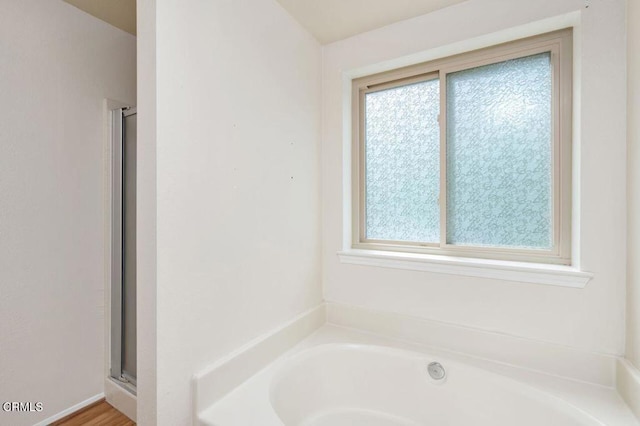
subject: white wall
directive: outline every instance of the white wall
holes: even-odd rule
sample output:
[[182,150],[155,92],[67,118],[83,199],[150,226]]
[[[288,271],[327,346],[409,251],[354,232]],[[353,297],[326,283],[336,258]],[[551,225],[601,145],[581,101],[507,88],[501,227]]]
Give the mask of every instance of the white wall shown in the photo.
[[[157,3],[156,15],[157,91],[157,377],[157,421],[159,425],[190,425],[191,411],[190,382],[193,374],[251,339],[321,302],[320,251],[319,159],[321,47],[273,0],[229,0],[188,2],[172,0]],[[141,420],[149,413],[138,413]]]
[[[471,0],[451,7],[325,46],[323,50],[323,123],[322,164],[323,238],[323,281],[325,298],[329,301],[351,304],[567,345],[585,350],[616,354],[624,352],[624,322],[626,210],[625,121],[625,2],[621,0],[592,0],[587,10],[583,0],[544,0],[532,2],[505,0]],[[576,188],[580,188],[580,263],[584,270],[595,273],[595,277],[584,290],[430,273],[341,264],[336,255],[343,243],[343,180],[342,167],[343,125],[343,106],[349,99],[343,95],[343,73],[424,52],[467,40],[573,12],[581,10],[581,28],[577,35],[577,64],[582,68],[577,84],[582,86],[574,102],[581,113],[581,123],[576,130],[581,176]],[[409,64],[406,59],[396,63]]]
[[138,44],[137,67],[138,78],[137,139],[137,262],[137,312],[137,414],[136,419],[139,425],[155,425],[157,421],[157,336],[156,247],[156,133],[157,127],[156,114],[157,108],[156,95],[157,91],[156,74],[156,0],[137,0],[137,40]]
[[628,0],[627,18],[628,86],[628,190],[628,263],[627,324],[627,342],[626,353],[628,358],[636,367],[640,369],[640,82],[638,78],[640,74],[640,0]]
[[0,411],[0,424],[27,425],[49,417],[103,391],[104,373],[104,284],[103,99],[108,98],[135,104],[135,38],[60,1],[42,0],[0,1],[0,182],[0,401],[42,402],[45,408],[41,413],[9,414]]

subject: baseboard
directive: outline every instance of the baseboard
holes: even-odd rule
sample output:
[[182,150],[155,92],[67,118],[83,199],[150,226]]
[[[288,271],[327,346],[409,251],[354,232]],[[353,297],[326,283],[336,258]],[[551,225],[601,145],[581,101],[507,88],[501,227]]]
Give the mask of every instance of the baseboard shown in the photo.
[[292,347],[326,323],[326,312],[324,303],[305,312],[279,327],[258,337],[195,375],[193,379],[194,401],[194,419],[196,419],[199,412],[210,406],[256,373],[284,352]]
[[610,387],[615,387],[616,356],[594,353],[570,347],[451,324],[404,315],[337,303],[327,302],[328,323],[373,333],[387,337],[408,341],[440,349],[456,352],[558,376]]
[[87,399],[64,410],[38,423],[34,426],[47,426],[72,414],[101,400],[105,398],[105,393],[101,393]]
[[627,360],[621,357],[617,362],[617,379],[616,383],[618,392],[620,394],[636,417],[640,420],[640,370]]
[[119,411],[135,422],[137,417],[137,397],[110,379],[108,377],[105,381],[105,391],[106,401]]

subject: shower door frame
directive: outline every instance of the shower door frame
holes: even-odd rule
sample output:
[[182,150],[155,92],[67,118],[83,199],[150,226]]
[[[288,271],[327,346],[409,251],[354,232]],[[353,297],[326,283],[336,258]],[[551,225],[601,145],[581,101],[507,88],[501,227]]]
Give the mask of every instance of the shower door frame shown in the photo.
[[111,192],[111,299],[110,350],[110,363],[109,374],[111,378],[117,381],[126,389],[136,395],[136,378],[130,376],[123,371],[123,254],[123,178],[124,118],[138,113],[136,107],[123,107],[111,110],[112,122],[112,156],[111,163],[112,167]]

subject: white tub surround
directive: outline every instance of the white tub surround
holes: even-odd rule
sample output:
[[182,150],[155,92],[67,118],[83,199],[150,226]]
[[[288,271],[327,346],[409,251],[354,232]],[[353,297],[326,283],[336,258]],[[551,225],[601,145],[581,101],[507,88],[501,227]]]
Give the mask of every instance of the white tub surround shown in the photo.
[[619,393],[629,406],[638,419],[640,419],[640,371],[632,363],[625,359],[622,358],[617,361],[617,367],[616,386]]
[[553,343],[513,336],[501,333],[420,318],[418,317],[336,303],[327,303],[327,322],[331,324],[401,340],[490,360],[532,370],[595,384],[611,387],[615,386],[616,364],[616,356],[608,354],[595,353]]
[[[231,426],[279,426],[360,425],[375,426],[439,424],[464,425],[595,425],[638,426],[638,422],[613,388],[583,383],[476,358],[386,338],[326,324],[320,329],[212,405],[195,407],[199,425]],[[427,365],[433,361],[440,362],[448,372],[445,380],[435,381],[427,374]]]
[[322,304],[305,312],[283,325],[270,332],[260,336],[194,376],[194,401],[196,409],[196,414],[204,407],[212,405],[285,352],[326,323],[326,306]]

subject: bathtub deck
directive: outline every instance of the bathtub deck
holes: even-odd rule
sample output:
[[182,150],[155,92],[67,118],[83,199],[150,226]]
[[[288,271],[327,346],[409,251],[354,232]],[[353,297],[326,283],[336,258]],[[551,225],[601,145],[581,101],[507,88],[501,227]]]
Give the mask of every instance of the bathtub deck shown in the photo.
[[[459,354],[415,344],[400,341],[332,325],[325,325],[285,353],[224,397],[198,414],[199,424],[203,426],[285,426],[272,407],[269,396],[272,380],[279,368],[288,358],[305,349],[322,344],[337,343],[346,343],[372,345],[390,347],[425,353],[478,367],[516,380],[557,397],[576,407],[580,408],[599,420],[603,425],[618,426],[639,426],[640,424],[615,389],[581,382]],[[302,426],[346,425],[389,426],[415,426],[410,423],[402,423],[400,419],[392,419],[365,413],[326,413],[310,420]]]

